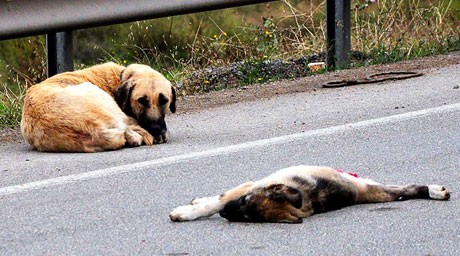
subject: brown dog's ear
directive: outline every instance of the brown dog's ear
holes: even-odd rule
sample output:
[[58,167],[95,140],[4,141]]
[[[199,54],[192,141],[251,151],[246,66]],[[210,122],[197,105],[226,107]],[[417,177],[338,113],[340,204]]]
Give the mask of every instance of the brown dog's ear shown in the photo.
[[171,102],[169,106],[171,113],[175,113],[176,111],[176,90],[174,86],[171,86],[172,93],[172,97]]
[[129,81],[124,81],[116,90],[114,94],[115,101],[122,110],[126,114],[133,117],[134,116],[130,102],[131,96],[132,96],[132,92],[135,86],[135,84]]
[[282,184],[277,184],[272,186],[272,190],[270,196],[271,199],[278,202],[284,202],[286,201],[292,205],[296,208],[301,208],[303,203],[302,196],[299,190],[296,189]]
[[120,76],[120,84],[122,84],[128,80],[128,79],[132,77],[134,72],[133,73],[132,69],[125,68],[121,71]]

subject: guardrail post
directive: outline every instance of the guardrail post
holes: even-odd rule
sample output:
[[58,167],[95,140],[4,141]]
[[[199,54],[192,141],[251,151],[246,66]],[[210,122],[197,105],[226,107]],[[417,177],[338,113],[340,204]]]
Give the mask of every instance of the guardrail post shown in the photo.
[[56,74],[61,73],[67,71],[71,71],[74,69],[73,62],[73,42],[72,31],[65,31],[67,32],[51,33],[46,35],[47,55],[47,76],[50,77]]
[[351,8],[351,0],[327,0],[326,6],[327,20],[326,28],[327,30],[327,64],[328,68],[333,69],[337,67],[347,67],[350,61],[351,39],[351,20],[350,16]]

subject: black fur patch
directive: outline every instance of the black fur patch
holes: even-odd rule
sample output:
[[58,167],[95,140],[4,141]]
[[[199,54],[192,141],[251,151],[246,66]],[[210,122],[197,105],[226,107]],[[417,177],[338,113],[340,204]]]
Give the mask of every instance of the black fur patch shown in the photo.
[[169,106],[171,113],[175,113],[176,111],[176,91],[174,87],[171,87],[172,91],[172,98],[171,102]]
[[256,205],[248,205],[244,199],[245,195],[239,198],[239,199],[231,201],[226,204],[223,209],[219,211],[220,216],[226,219],[231,222],[264,222],[265,220],[261,217],[260,213],[258,213]]
[[335,210],[351,205],[355,204],[355,195],[353,192],[346,189],[340,184],[334,181],[322,178],[317,178],[317,183],[308,196],[312,202],[312,206],[315,213],[320,213]]
[[127,98],[126,98],[124,106],[125,106],[124,113],[125,111],[126,115],[130,116],[135,118],[136,117],[133,111],[132,112],[132,107],[130,101],[130,100],[132,96],[132,92],[135,86],[136,85],[134,85],[130,87],[128,91]]
[[298,176],[294,176],[293,178],[292,176],[292,180],[296,183],[304,190],[308,190],[313,189],[313,184],[312,184],[307,180],[306,180],[303,178]]
[[415,185],[411,185],[406,187],[399,192],[395,193],[393,193],[393,196],[397,198],[398,201],[403,201],[413,199],[426,199],[430,198],[429,195],[429,190],[428,186]]
[[128,80],[118,87],[114,95],[115,100],[118,105],[126,115],[136,118],[132,110],[132,109],[130,102],[133,90],[135,86],[134,82],[130,87]]
[[160,93],[159,96],[159,101],[158,99],[159,105],[159,106],[163,106],[168,103],[169,100],[168,99],[164,94]]

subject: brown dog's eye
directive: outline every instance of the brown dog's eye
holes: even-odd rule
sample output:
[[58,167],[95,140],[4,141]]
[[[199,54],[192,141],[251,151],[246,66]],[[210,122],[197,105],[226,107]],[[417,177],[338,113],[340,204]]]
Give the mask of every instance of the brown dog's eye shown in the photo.
[[164,94],[160,93],[159,96],[159,105],[162,106],[167,104],[169,100],[168,99]]
[[144,96],[137,99],[137,100],[139,104],[145,107],[148,107],[149,104],[148,99],[146,96]]

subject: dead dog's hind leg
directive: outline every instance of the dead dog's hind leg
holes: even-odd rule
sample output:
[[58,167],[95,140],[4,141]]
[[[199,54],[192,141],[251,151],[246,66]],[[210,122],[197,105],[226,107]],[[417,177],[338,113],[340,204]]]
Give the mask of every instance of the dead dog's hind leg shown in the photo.
[[204,217],[208,217],[213,215],[217,213],[230,201],[235,200],[246,194],[250,189],[254,187],[254,182],[247,182],[227,191],[223,194],[211,197],[200,198],[192,200],[191,204],[177,207],[168,215],[172,221],[188,221],[193,220]]
[[448,190],[444,187],[439,185],[407,185],[397,186],[383,185],[380,184],[376,185],[366,185],[358,188],[358,203],[376,203],[407,200],[414,199],[423,199],[446,200],[450,199],[450,194]]

